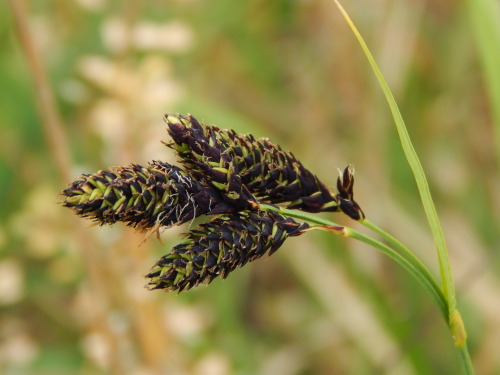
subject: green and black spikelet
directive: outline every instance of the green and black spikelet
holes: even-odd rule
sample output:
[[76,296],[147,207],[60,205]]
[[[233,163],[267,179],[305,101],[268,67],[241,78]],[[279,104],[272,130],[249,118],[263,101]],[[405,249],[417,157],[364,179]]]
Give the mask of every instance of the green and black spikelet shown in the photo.
[[181,161],[184,165],[186,170],[194,180],[203,182],[204,184],[220,191],[223,197],[225,205],[233,207],[233,211],[240,211],[253,207],[256,200],[252,193],[248,190],[247,186],[243,184],[242,179],[230,154],[219,148],[214,146],[212,142],[204,136],[202,128],[191,129],[186,126],[186,118],[180,116],[166,115],[165,117],[169,126],[169,132],[177,143],[176,151],[183,157]]
[[167,145],[178,152],[182,163],[196,180],[208,175],[228,170],[240,177],[241,181],[255,197],[264,203],[288,203],[288,208],[298,209],[309,212],[336,211],[340,210],[338,199],[328,188],[291,153],[285,151],[265,138],[257,139],[250,134],[238,134],[232,130],[222,130],[215,126],[209,126],[199,122],[191,115],[185,116],[166,114],[165,119],[168,126],[168,131],[174,142]]
[[181,292],[203,283],[207,284],[217,277],[226,278],[233,270],[261,257],[267,253],[270,255],[276,251],[288,237],[302,234],[309,227],[304,222],[300,224],[291,219],[275,213],[258,211],[252,212],[247,212],[225,215],[199,226],[196,230],[191,230],[186,236],[186,241],[174,247],[171,252],[160,259],[147,276],[151,279],[148,285],[150,289],[158,289],[173,290]]
[[70,184],[62,193],[64,197],[63,205],[73,209],[78,215],[91,219],[100,224],[112,224],[119,221],[139,229],[147,229],[160,226],[169,226],[187,222],[200,215],[210,213],[222,199],[218,191],[192,180],[179,168],[164,162],[154,161],[147,167],[139,166],[134,164],[127,167],[117,167],[91,174],[85,174]]
[[187,239],[159,260],[148,275],[150,289],[185,291],[201,283],[208,283],[218,276],[225,278],[236,268],[277,250],[288,237],[300,235],[309,228],[309,224],[296,222],[292,219],[271,211],[263,211],[259,203],[283,204],[290,208],[311,212],[341,211],[356,220],[363,219],[363,213],[353,198],[353,174],[350,168],[345,169],[337,182],[337,192],[332,192],[290,152],[286,152],[265,138],[257,139],[249,134],[244,135],[199,123],[193,116],[165,115],[169,133],[174,141],[167,145],[178,153],[183,168],[155,160],[145,167],[134,164],[127,167],[117,167],[91,174],[85,174],[70,184],[62,193],[64,206],[69,207],[80,216],[89,218],[100,224],[123,222],[138,229],[149,230],[184,223],[204,214],[211,215],[210,221],[187,233]]
[[239,180],[260,202],[275,204],[286,203],[288,208],[310,212],[341,211],[353,219],[358,220],[364,217],[362,210],[353,199],[353,174],[348,166],[337,183],[338,193],[332,192],[290,152],[286,152],[266,138],[256,138],[250,134],[239,134],[232,130],[224,130],[212,125],[207,125],[199,122],[191,115],[186,116],[166,114],[164,118],[168,126],[168,131],[174,142],[166,144],[178,153],[181,163],[186,166],[186,170],[197,180],[222,173],[226,180],[237,174]]

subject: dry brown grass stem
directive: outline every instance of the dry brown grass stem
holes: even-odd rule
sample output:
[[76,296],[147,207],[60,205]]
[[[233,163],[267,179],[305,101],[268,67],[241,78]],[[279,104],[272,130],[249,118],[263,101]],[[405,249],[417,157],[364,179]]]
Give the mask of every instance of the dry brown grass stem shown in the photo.
[[[30,72],[33,78],[35,91],[34,95],[38,108],[42,128],[59,177],[64,183],[71,178],[71,156],[64,128],[58,112],[57,105],[43,62],[32,33],[29,27],[29,11],[25,0],[9,0],[19,41],[24,54]],[[90,283],[89,291],[94,297],[94,315],[87,330],[100,332],[109,347],[111,373],[118,374],[124,373],[123,366],[117,355],[119,343],[117,337],[107,325],[107,314],[111,300],[105,270],[96,260],[100,258],[100,248],[94,238],[87,232],[80,230],[76,233],[81,233],[81,237],[78,242],[82,245],[81,251]]]
[[28,68],[33,77],[35,90],[35,98],[40,116],[41,120],[41,124],[51,153],[58,170],[60,177],[66,182],[70,176],[70,155],[63,128],[57,109],[53,93],[46,73],[44,69],[42,60],[29,27],[27,17],[27,8],[25,0],[8,0],[14,16],[15,25],[20,44],[25,55]]

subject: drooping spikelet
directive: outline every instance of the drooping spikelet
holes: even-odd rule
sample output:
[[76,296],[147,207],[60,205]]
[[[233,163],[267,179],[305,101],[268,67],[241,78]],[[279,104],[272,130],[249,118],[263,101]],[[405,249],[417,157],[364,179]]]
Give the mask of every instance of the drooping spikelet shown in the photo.
[[254,196],[264,203],[288,203],[288,208],[299,209],[310,212],[333,211],[339,211],[340,207],[336,195],[330,192],[326,186],[291,153],[285,151],[265,138],[257,139],[250,134],[238,134],[232,130],[222,130],[215,126],[209,126],[199,122],[191,115],[185,116],[166,114],[165,119],[168,126],[168,131],[174,142],[168,145],[179,153],[181,161],[188,169],[190,174],[196,179],[202,178],[208,174],[216,174],[228,171],[234,175],[238,175],[241,182]]
[[290,218],[271,212],[246,212],[221,216],[208,223],[200,225],[196,230],[191,230],[187,235],[186,241],[174,247],[171,252],[160,259],[146,277],[150,277],[149,288],[182,291],[187,290],[201,283],[209,283],[218,276],[225,278],[236,268],[261,257],[267,253],[271,254],[277,250],[288,237],[302,234],[308,225],[304,223],[299,224]]
[[358,203],[354,201],[354,194],[353,190],[354,184],[354,174],[351,166],[347,166],[342,173],[338,178],[337,183],[337,188],[339,192],[336,196],[339,202],[340,208],[345,214],[355,220],[365,219],[365,216]]
[[[117,167],[91,174],[84,174],[61,193],[65,198],[63,205],[72,209],[80,216],[90,218],[100,224],[111,224],[119,221],[139,229],[148,229],[157,226],[170,226],[186,222],[200,215],[208,213],[217,208],[217,203],[223,200],[217,191],[192,180],[179,168],[164,162],[154,161],[147,167],[132,164],[128,167]],[[224,212],[224,208],[218,210]]]

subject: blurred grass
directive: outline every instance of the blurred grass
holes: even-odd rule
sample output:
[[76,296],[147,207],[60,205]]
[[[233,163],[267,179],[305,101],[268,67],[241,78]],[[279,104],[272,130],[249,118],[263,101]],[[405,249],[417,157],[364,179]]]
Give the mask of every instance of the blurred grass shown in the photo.
[[[490,99],[491,114],[493,118],[495,130],[496,143],[500,144],[500,74],[498,70],[498,61],[500,61],[500,49],[494,47],[500,45],[500,27],[498,21],[500,14],[500,5],[496,2],[480,0],[482,1],[468,1],[467,6],[470,22],[470,27],[474,35],[477,47],[477,52],[479,56],[484,77],[483,78],[485,87],[488,91],[488,95]],[[500,150],[497,149],[497,156],[499,162],[500,160]]]
[[[230,278],[182,295],[146,292],[143,277],[155,260],[180,239],[178,228],[162,233],[163,246],[153,238],[139,246],[144,236],[128,228],[90,227],[56,204],[60,179],[36,107],[31,73],[15,32],[10,7],[0,3],[0,161],[0,372],[7,374],[391,374],[458,373],[457,362],[446,328],[425,293],[395,265],[362,245],[314,232],[287,242],[276,255],[232,274]],[[188,112],[213,124],[268,137],[292,152],[323,179],[333,185],[339,168],[353,162],[357,171],[357,199],[372,220],[404,240],[437,272],[437,262],[415,187],[399,146],[387,108],[357,44],[330,1],[213,1],[131,2],[78,0],[74,1],[28,2],[28,23],[50,79],[71,151],[72,175],[116,165],[160,159],[172,161],[172,155],[158,142],[166,137],[161,117],[164,112]],[[473,17],[489,2],[396,2],[380,0],[375,8],[367,1],[345,3],[389,79],[429,178],[447,240],[461,308],[470,334],[470,349],[478,374],[497,374],[500,368],[496,345],[500,339],[499,300],[499,180],[495,126],[499,103],[495,95],[495,70],[487,67],[499,65],[497,37]],[[490,31],[499,13],[490,12]]]

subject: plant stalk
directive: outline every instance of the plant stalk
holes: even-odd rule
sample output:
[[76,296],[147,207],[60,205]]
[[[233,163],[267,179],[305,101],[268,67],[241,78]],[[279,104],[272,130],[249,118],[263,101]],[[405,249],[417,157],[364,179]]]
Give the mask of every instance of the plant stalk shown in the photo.
[[[433,285],[434,288],[440,290],[440,289],[434,278],[431,274],[428,269],[414,253],[398,240],[387,232],[382,229],[368,219],[365,218],[359,222],[380,236],[392,246],[396,250],[408,260],[412,265],[420,270]],[[446,316],[446,322],[448,319]]]
[[454,287],[448,255],[443,233],[431,195],[429,187],[421,164],[411,141],[403,119],[395,100],[390,89],[366,43],[347,13],[338,0],[334,1],[360,44],[366,56],[385,95],[395,122],[402,146],[409,165],[414,175],[421,198],[422,203],[429,223],[436,247],[439,263],[442,288],[448,304],[450,318],[456,307],[456,299]]
[[463,323],[461,319],[457,319],[460,315],[456,307],[456,297],[449,259],[445,239],[424,171],[410,138],[403,119],[393,95],[380,69],[363,38],[346,11],[338,0],[333,0],[339,10],[357,39],[374,73],[385,96],[393,116],[403,150],[407,159],[407,161],[414,175],[421,199],[433,237],[436,248],[438,258],[442,289],[447,304],[448,316],[447,321],[453,336],[455,346],[460,350],[463,355],[461,355],[463,366],[466,374],[472,374],[474,373],[467,350],[462,353],[464,347],[466,347],[466,340],[467,334]]
[[350,227],[342,226],[330,221],[309,215],[305,213],[265,204],[260,204],[261,209],[277,212],[288,216],[304,220],[313,223],[320,225],[316,227],[310,227],[313,229],[325,230],[335,234],[347,237],[351,237],[369,245],[380,251],[395,261],[408,271],[430,294],[444,318],[447,321],[448,312],[446,302],[441,291],[430,274],[430,273],[420,261],[418,261],[419,266],[415,265],[392,248]]

